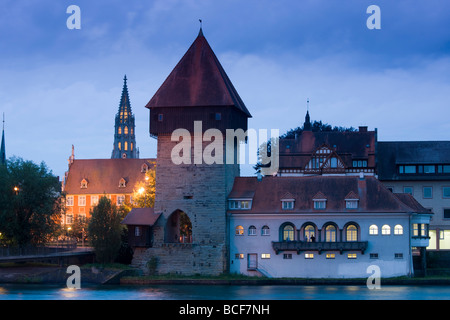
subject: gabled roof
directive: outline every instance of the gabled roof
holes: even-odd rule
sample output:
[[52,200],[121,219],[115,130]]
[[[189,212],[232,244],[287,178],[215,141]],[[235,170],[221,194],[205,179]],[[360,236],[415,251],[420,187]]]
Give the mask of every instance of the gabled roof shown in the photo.
[[190,47],[146,106],[147,108],[162,107],[182,107],[205,106],[233,106],[237,108],[249,117],[252,117],[234,87],[200,29],[200,31],[197,37]]
[[[66,175],[64,190],[67,194],[117,194],[132,193],[136,183],[145,179],[145,173],[141,172],[141,168],[144,163],[151,167],[155,164],[155,159],[76,159],[72,162]],[[123,178],[127,182],[125,187],[119,187],[119,181]],[[87,188],[81,188],[81,182],[84,178],[88,183]]]
[[156,213],[154,212],[154,208],[133,208],[122,221],[121,224],[130,225],[134,225],[153,226],[156,222],[161,214],[162,213]]
[[[404,201],[390,191],[379,181],[375,177],[367,176],[363,179],[353,176],[316,176],[288,177],[266,176],[259,182],[256,177],[236,177],[231,194],[254,193],[251,210],[229,210],[229,213],[244,214],[271,214],[286,213],[279,204],[280,198],[287,192],[297,195],[295,208],[287,214],[303,213],[308,214],[318,213],[313,207],[313,199],[327,199],[327,207],[319,212],[342,213],[354,212],[369,213],[396,213],[405,214],[413,212],[422,213],[425,209],[417,203],[410,199]],[[350,195],[356,197],[359,201],[358,209],[346,209],[345,198]]]

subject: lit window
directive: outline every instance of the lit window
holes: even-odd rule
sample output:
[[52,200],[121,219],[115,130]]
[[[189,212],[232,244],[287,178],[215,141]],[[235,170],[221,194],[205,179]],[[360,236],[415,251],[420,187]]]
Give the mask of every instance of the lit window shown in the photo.
[[128,149],[128,143],[126,140],[124,143],[124,151],[127,151]]
[[81,187],[82,189],[86,189],[88,184],[87,180],[85,179],[84,178],[81,182]]
[[74,196],[67,196],[66,201],[66,205],[69,206],[73,206],[74,204]]
[[119,125],[118,130],[118,131],[119,136],[122,132],[122,129]]
[[285,210],[292,210],[294,207],[294,201],[290,200],[289,201],[287,200],[282,200],[282,209]]
[[128,133],[128,126],[125,126],[124,129],[124,134],[127,135]]
[[117,204],[118,206],[122,205],[125,201],[125,195],[118,195],[117,198]]
[[121,150],[121,142],[118,142],[118,150]]
[[382,235],[390,235],[391,231],[391,229],[389,225],[383,225],[382,228]]
[[315,229],[313,225],[307,225],[304,229],[304,237],[306,241],[310,242],[314,242],[315,240]]
[[335,254],[333,253],[327,253],[326,255],[326,259],[335,259]]
[[230,200],[229,203],[229,209],[237,210],[239,209],[243,210],[247,210],[251,209],[251,201],[247,200]]
[[244,254],[240,253],[236,253],[235,255],[235,259],[244,259]]
[[314,254],[312,253],[305,253],[305,259],[313,259],[314,258]]
[[270,259],[270,254],[268,253],[263,253],[262,255],[261,253],[261,258],[264,259]]
[[98,204],[98,195],[92,195],[91,198],[91,206],[94,206]]
[[355,253],[348,253],[347,256],[348,259],[356,259],[357,258],[357,254]]
[[294,239],[294,227],[291,225],[285,225],[283,229],[283,241],[293,241]]
[[394,230],[394,234],[397,235],[402,235],[403,233],[403,229],[402,225],[395,225]]
[[413,224],[413,236],[419,236],[419,224]]
[[347,241],[357,241],[357,227],[354,225],[349,225],[346,230],[346,237]]
[[244,228],[241,226],[237,226],[235,230],[235,235],[243,235],[244,233]]
[[336,242],[336,229],[333,225],[329,225],[326,227],[325,234],[325,241],[328,242]]
[[78,196],[78,206],[85,206],[86,204],[86,196]]
[[377,225],[371,225],[369,228],[369,234],[372,235],[378,235],[378,229]]
[[267,226],[263,226],[262,230],[262,234],[263,236],[267,236],[270,235],[270,228]]
[[250,226],[248,230],[248,235],[251,236],[256,236],[256,227],[254,226]]

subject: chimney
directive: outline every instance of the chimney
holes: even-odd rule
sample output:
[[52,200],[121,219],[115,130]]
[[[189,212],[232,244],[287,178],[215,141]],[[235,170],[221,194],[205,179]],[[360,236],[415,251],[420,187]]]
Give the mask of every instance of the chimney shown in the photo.
[[359,132],[367,132],[368,131],[368,127],[366,126],[359,126]]

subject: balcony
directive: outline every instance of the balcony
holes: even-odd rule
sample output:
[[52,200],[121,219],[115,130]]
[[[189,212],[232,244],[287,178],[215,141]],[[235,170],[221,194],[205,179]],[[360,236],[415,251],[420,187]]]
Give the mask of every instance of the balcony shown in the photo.
[[363,255],[368,245],[368,241],[341,242],[315,242],[293,241],[284,241],[282,242],[272,242],[272,246],[277,255],[278,253],[285,251],[297,251],[297,255],[298,254],[303,251],[318,251],[319,255],[323,251],[339,251],[341,254],[345,251],[360,251]]

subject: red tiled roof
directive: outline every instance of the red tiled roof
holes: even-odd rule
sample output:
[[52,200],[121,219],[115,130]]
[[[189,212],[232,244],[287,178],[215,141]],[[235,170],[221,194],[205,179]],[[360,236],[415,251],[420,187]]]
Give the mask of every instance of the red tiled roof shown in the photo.
[[[143,164],[147,164],[150,169],[156,164],[154,159],[129,159],[75,159],[69,168],[64,187],[64,191],[68,194],[119,194],[132,193],[136,183],[144,180],[145,175],[141,170]],[[84,178],[88,183],[87,188],[81,188],[81,182]],[[125,187],[119,187],[119,181],[123,178],[126,182]]]
[[234,106],[244,113],[249,117],[251,116],[213,51],[203,35],[201,30],[198,36],[158,90],[145,107],[147,108],[160,107],[183,107],[206,106]]
[[154,208],[133,208],[122,221],[121,223],[127,225],[142,225],[153,226],[156,222],[161,214],[162,213],[156,213],[154,212]]
[[[367,176],[362,179],[355,176],[315,176],[293,177],[278,177],[266,176],[259,182],[256,177],[237,177],[230,195],[254,193],[251,210],[230,210],[229,213],[265,213],[270,214],[287,212],[281,209],[281,198],[288,192],[297,195],[294,208],[288,213],[313,213],[322,214],[326,212],[340,213],[349,212],[355,212],[355,209],[346,209],[345,198],[352,193],[359,199],[359,205],[358,212],[402,213],[422,211],[418,204],[412,207],[412,202],[404,203],[374,177]],[[319,193],[325,194],[327,200],[326,209],[320,211],[313,209],[313,198]]]

